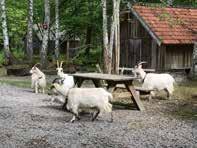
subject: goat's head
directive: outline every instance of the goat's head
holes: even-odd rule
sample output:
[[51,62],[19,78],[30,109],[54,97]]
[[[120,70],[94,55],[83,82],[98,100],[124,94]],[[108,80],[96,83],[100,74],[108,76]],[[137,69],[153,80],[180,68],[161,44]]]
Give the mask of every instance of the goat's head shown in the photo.
[[58,94],[58,92],[63,92],[63,90],[65,90],[63,86],[64,82],[64,79],[60,78],[55,78],[52,83],[52,84],[51,88],[50,88],[53,93]]
[[59,63],[58,59],[57,62],[57,66],[56,71],[57,69],[57,75],[59,75],[63,73],[63,68],[62,67],[63,61],[62,61]]
[[41,64],[40,63],[36,63],[31,69],[30,72],[31,74],[36,73],[38,73],[39,69],[36,67]]
[[146,62],[143,61],[143,62],[139,62],[132,71],[132,72],[134,75],[136,77],[140,79],[143,79],[146,73],[144,71],[142,67],[142,64],[144,63],[148,63]]

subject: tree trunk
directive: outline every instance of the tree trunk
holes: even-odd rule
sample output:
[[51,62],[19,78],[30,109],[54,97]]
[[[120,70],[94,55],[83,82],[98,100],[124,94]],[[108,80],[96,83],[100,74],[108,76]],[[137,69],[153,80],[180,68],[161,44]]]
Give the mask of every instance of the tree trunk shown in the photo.
[[57,61],[59,57],[59,0],[55,0],[55,24],[56,28],[55,33],[55,57]]
[[113,0],[113,13],[111,23],[110,39],[109,48],[109,70],[111,74],[113,68],[111,67],[113,67],[112,63],[113,53],[114,42],[114,38],[116,27],[116,18],[117,20],[116,15],[116,9],[117,1],[115,0]]
[[2,26],[3,36],[4,48],[3,52],[4,51],[5,60],[6,64],[11,64],[13,63],[13,59],[12,55],[10,51],[9,44],[9,39],[7,25],[6,15],[6,11],[5,0],[1,0],[1,14]]
[[113,69],[114,67],[113,72],[114,73],[119,74],[119,67],[120,63],[119,65],[120,59],[120,27],[119,14],[120,0],[117,0],[115,10],[115,19],[116,17],[115,22],[115,27],[116,25],[115,30],[115,35],[114,39],[115,37],[114,43],[115,41],[114,46],[114,54],[113,58],[114,56],[113,62],[114,60]]
[[102,4],[103,18],[103,56],[104,54],[103,59],[104,69],[104,73],[109,73],[109,64],[108,60],[109,62],[108,58],[109,60],[108,56],[109,58],[108,51],[108,41],[109,43],[108,36],[107,21],[107,7],[106,0],[102,0]]
[[44,0],[45,17],[44,19],[43,30],[43,34],[42,45],[40,54],[41,58],[41,64],[43,68],[45,67],[46,69],[47,63],[47,52],[48,44],[49,36],[49,32],[50,16],[50,11],[49,0]]
[[32,62],[33,50],[33,0],[29,0],[29,4],[28,17],[28,21],[27,36],[27,44],[26,48],[27,58],[30,62]]

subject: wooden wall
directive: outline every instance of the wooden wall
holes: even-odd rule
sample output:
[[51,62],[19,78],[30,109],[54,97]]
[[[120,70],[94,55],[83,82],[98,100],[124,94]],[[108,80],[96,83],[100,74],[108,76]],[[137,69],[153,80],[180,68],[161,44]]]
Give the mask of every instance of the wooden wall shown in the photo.
[[193,45],[170,45],[166,46],[166,54],[165,69],[173,69],[190,68],[192,65],[192,57],[193,49]]
[[120,66],[123,67],[133,67],[140,61],[146,61],[149,63],[144,67],[151,67],[151,45],[152,43],[151,38],[149,35],[138,21],[138,20],[131,15],[131,13],[129,13],[122,15],[122,16],[120,24]]
[[122,15],[121,13],[120,24],[120,67],[133,67],[140,61],[146,61],[149,63],[144,65],[144,68],[152,68],[160,71],[172,69],[179,69],[190,68],[192,65],[192,59],[193,45],[182,45],[177,44],[173,45],[165,45],[161,44],[161,46],[158,46],[156,42],[152,38],[136,18],[130,13],[123,13]]

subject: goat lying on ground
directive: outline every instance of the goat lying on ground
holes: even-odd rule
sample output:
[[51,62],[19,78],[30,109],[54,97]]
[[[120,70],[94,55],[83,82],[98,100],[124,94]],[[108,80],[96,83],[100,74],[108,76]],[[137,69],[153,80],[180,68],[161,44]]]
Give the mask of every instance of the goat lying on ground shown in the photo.
[[42,93],[45,93],[46,83],[46,81],[45,74],[35,66],[39,65],[37,64],[35,64],[30,71],[31,75],[31,87],[34,88],[35,92],[35,93],[39,93],[38,92],[40,88],[42,89]]
[[[93,121],[96,119],[100,112],[112,112],[112,105],[108,102],[113,98],[111,93],[108,92],[102,88],[73,88],[65,90],[66,89],[61,86],[64,86],[56,82],[54,82],[52,86],[52,88],[57,90],[59,93],[65,97],[69,97],[67,99],[67,106],[66,104],[67,109],[71,111],[74,115],[70,121],[70,122],[74,122],[76,120],[76,116],[79,120],[79,108],[94,108],[98,111],[96,112],[95,112],[92,118],[92,122]],[[112,117],[112,113],[111,116],[111,121],[113,120]]]
[[64,82],[64,87],[69,88],[73,88],[75,84],[74,85],[74,80],[73,76],[69,76],[69,75],[64,73],[63,70],[62,66],[63,62],[64,61],[61,61],[60,65],[58,60],[57,62],[57,66],[56,71],[57,69],[57,74],[60,78],[64,79],[63,84]]
[[[146,74],[146,73],[142,68],[142,64],[146,62],[142,62],[140,63],[136,66],[135,67],[133,71],[131,71],[135,74],[134,75],[141,79],[142,83],[143,81],[142,88],[147,89],[151,89],[159,91],[161,90],[165,90],[167,92],[167,96],[169,99],[172,94],[174,90],[174,85],[173,85],[175,82],[174,78],[169,74],[163,74],[165,73],[160,74],[154,73],[150,73]],[[153,91],[152,93],[151,91],[151,95],[154,95]]]

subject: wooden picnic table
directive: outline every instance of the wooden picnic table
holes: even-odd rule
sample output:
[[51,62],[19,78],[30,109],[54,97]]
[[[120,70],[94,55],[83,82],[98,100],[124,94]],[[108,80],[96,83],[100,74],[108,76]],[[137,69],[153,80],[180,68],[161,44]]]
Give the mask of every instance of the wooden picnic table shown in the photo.
[[114,90],[117,84],[124,84],[128,92],[130,92],[130,93],[132,97],[131,98],[138,110],[142,111],[145,110],[143,105],[140,99],[139,94],[135,89],[133,85],[133,80],[137,79],[134,77],[127,76],[121,75],[105,74],[99,73],[75,73],[77,74],[72,74],[73,78],[74,76],[75,83],[78,87],[82,87],[81,86],[84,80],[90,80],[94,83],[95,87],[104,87],[101,85],[101,81],[104,80],[107,84],[107,90],[113,93]]

